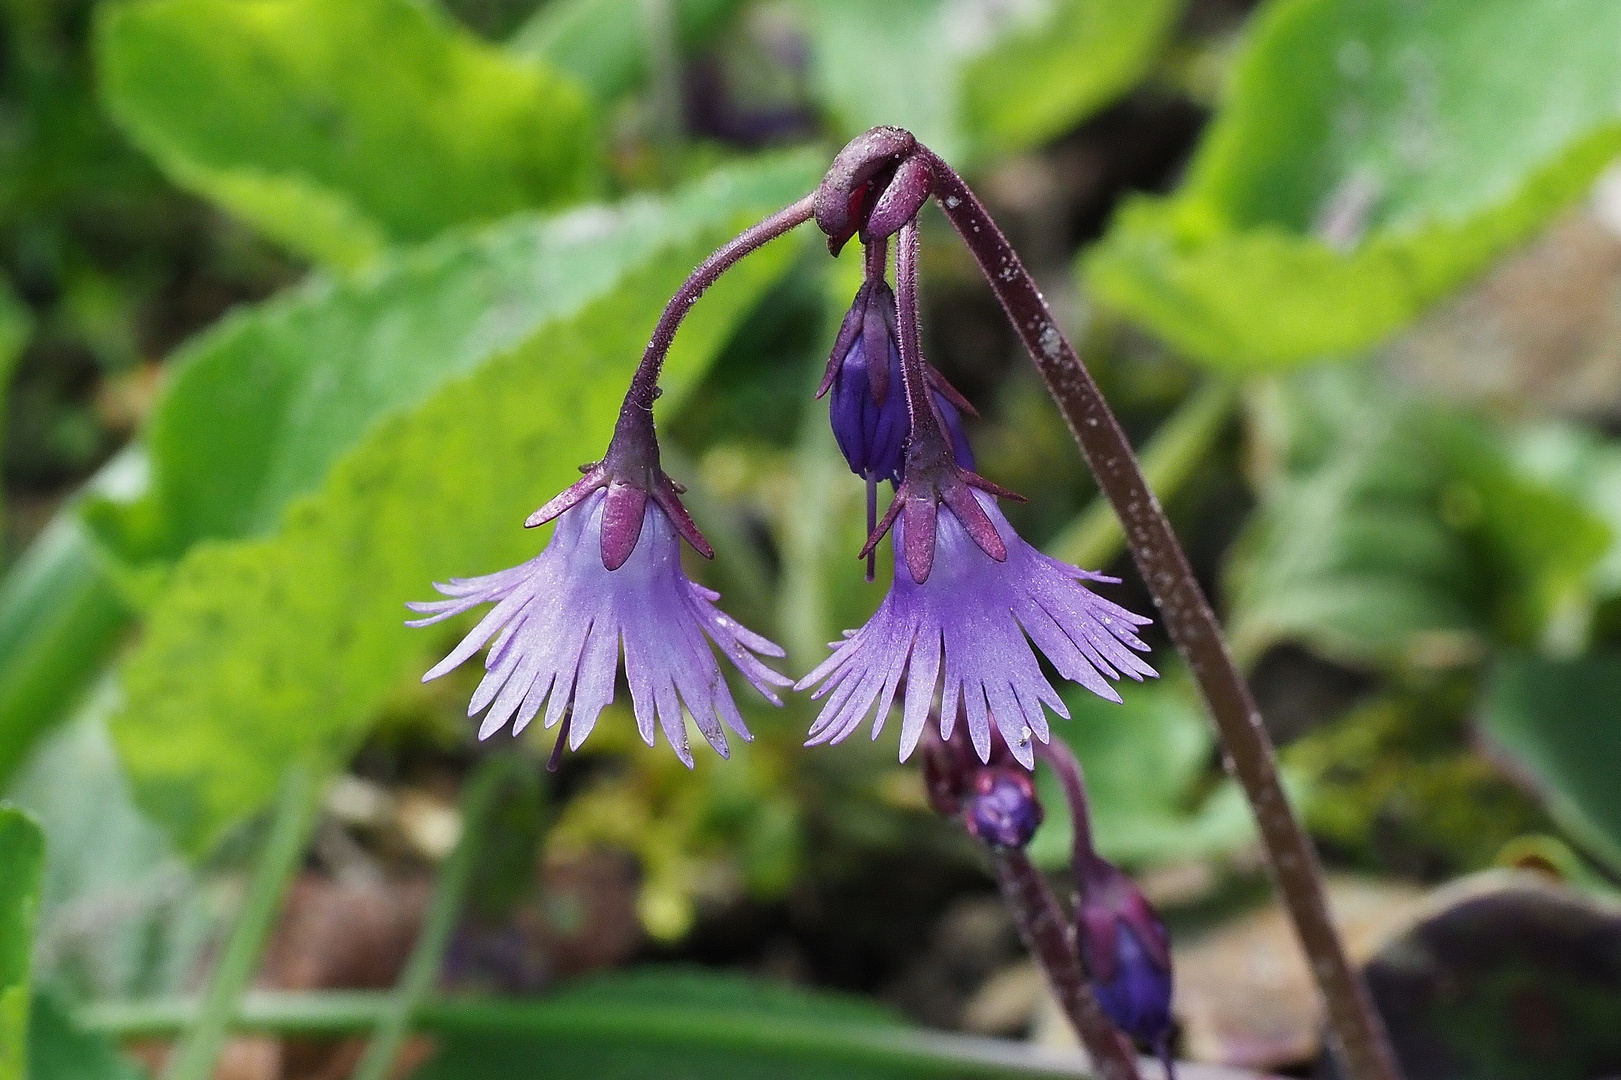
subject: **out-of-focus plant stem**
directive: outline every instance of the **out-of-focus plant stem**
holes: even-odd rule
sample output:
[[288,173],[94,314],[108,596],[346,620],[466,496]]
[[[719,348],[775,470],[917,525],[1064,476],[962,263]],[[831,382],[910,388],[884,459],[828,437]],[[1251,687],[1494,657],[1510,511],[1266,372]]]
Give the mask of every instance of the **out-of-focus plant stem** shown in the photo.
[[517,753],[496,753],[485,759],[469,782],[461,800],[462,835],[438,872],[434,892],[415,946],[363,1056],[353,1074],[353,1080],[379,1080],[388,1075],[408,1032],[412,1016],[433,990],[479,855],[482,834],[503,784],[528,765],[526,757]]
[[[709,1007],[679,1002],[620,1004],[605,1009],[600,1003],[459,996],[428,997],[413,1017],[416,1027],[436,1035],[486,1038],[503,1035],[546,1042],[638,1043],[672,1054],[699,1048],[865,1068],[896,1067],[920,1076],[1089,1080],[1097,1075],[1078,1053],[1019,1042],[873,1024],[792,1018],[774,1014],[751,1015],[719,1014]],[[370,1030],[380,1024],[391,1005],[391,993],[374,991],[255,992],[244,997],[234,1028],[290,1037],[335,1037]],[[120,1038],[158,1038],[186,1026],[198,1015],[195,999],[156,998],[132,1002],[108,1002],[82,1007],[75,1016],[82,1029]],[[1277,1080],[1248,1070],[1178,1063],[1178,1080]]]
[[[1237,395],[1234,384],[1213,378],[1188,397],[1163,423],[1138,453],[1139,462],[1149,486],[1162,499],[1169,499],[1195,473],[1227,423]],[[1108,565],[1124,547],[1125,538],[1116,512],[1107,497],[1099,496],[1047,546],[1048,554],[1074,565],[1095,569]]]
[[205,1080],[212,1075],[230,1023],[237,1011],[244,991],[255,973],[284,896],[301,863],[302,856],[316,820],[322,786],[310,766],[298,762],[284,776],[269,835],[242,908],[207,987],[195,1023],[189,1026],[173,1051],[164,1074],[165,1080]]

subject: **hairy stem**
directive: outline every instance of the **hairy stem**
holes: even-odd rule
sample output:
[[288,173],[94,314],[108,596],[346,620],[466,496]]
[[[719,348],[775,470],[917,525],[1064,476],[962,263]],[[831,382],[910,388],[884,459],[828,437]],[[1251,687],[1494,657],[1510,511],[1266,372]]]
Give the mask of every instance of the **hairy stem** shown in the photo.
[[211,1075],[243,993],[255,973],[287,888],[301,865],[302,854],[315,823],[321,787],[310,767],[296,763],[285,775],[265,849],[256,868],[249,892],[205,991],[196,1022],[185,1031],[170,1058],[164,1073],[165,1080],[204,1080]]
[[[929,400],[927,377],[921,353],[921,319],[918,295],[918,267],[920,251],[920,234],[915,220],[904,225],[899,232],[896,250],[896,281],[897,325],[901,366],[909,416],[909,439],[944,437]],[[869,364],[882,361],[869,359]]]
[[933,174],[933,194],[975,258],[1063,414],[1101,488],[1124,527],[1127,544],[1167,628],[1195,678],[1226,750],[1228,763],[1244,789],[1257,821],[1272,876],[1290,915],[1326,1003],[1330,1030],[1347,1072],[1354,1080],[1399,1080],[1400,1073],[1381,1020],[1360,977],[1350,963],[1330,915],[1318,855],[1288,801],[1276,767],[1274,749],[1248,687],[1229,654],[1219,626],[1169,522],[1145,480],[1127,438],[1012,247],[964,181],[938,156],[919,146],[917,153],[928,155]]
[[1139,1080],[1136,1056],[1102,1010],[1081,967],[1071,927],[1054,895],[1022,850],[991,849],[995,877],[1025,945],[1041,967],[1053,993],[1085,1046],[1100,1080]]
[[691,273],[663,310],[628,389],[621,418],[634,409],[650,412],[657,394],[657,385],[663,362],[682,320],[705,291],[725,272],[747,255],[809,220],[813,212],[814,194],[810,194],[746,230],[717,250]]
[[1088,802],[1081,765],[1071,748],[1061,738],[1053,738],[1047,742],[1037,744],[1037,755],[1044,760],[1054,769],[1064,790],[1072,821],[1072,868],[1078,887],[1085,881],[1086,871],[1095,857],[1090,830]]
[[362,1057],[353,1074],[353,1080],[381,1080],[390,1074],[412,1018],[432,991],[463,904],[479,852],[482,834],[503,782],[528,766],[527,760],[517,753],[498,753],[486,758],[469,782],[462,799],[462,836],[440,869],[430,904],[414,948]]

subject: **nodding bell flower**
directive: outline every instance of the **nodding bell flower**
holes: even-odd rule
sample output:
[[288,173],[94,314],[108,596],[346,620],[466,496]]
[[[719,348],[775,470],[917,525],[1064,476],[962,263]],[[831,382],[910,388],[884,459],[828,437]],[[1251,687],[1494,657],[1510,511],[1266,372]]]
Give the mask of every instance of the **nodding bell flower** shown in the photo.
[[[1032,739],[1048,740],[1049,730],[1043,706],[1068,719],[1069,711],[1040,668],[1032,642],[1062,676],[1113,702],[1121,699],[1107,680],[1125,676],[1139,681],[1157,672],[1136,654],[1148,649],[1134,631],[1149,621],[1095,594],[1082,582],[1116,582],[1041,554],[1017,536],[989,492],[964,487],[963,495],[974,503],[997,545],[974,534],[953,507],[932,517],[905,512],[893,521],[897,571],[889,593],[869,622],[833,646],[833,654],[795,686],[798,690],[820,683],[814,697],[828,699],[810,731],[807,745],[840,742],[872,714],[876,739],[905,680],[899,758],[909,758],[923,732],[938,687],[941,692],[940,735],[951,738],[961,702],[969,737],[982,762],[990,760],[993,722],[1015,758],[1027,768],[1033,767]],[[928,568],[920,578],[907,546],[919,526],[934,531]]]
[[524,564],[482,577],[453,579],[435,586],[445,599],[407,605],[425,616],[406,625],[427,626],[487,603],[496,604],[457,647],[422,678],[428,682],[461,665],[494,637],[485,661],[486,674],[469,703],[469,717],[488,707],[478,735],[483,740],[510,723],[517,735],[546,707],[544,727],[565,724],[557,743],[577,750],[613,697],[621,654],[640,736],[651,747],[657,724],[682,762],[693,765],[682,706],[720,756],[728,756],[725,726],[747,741],[751,738],[715,659],[712,642],[770,702],[781,704],[773,689],[790,683],[758,658],[784,656],[782,648],[741,626],[714,606],[719,595],[687,579],[679,559],[682,536],[707,557],[712,552],[678,500],[679,489],[658,467],[650,420],[644,409],[645,432],[624,421],[604,461],[588,468],[582,479],[527,519],[531,528],[556,518],[555,532],[542,552]]
[[1129,877],[1104,859],[1092,854],[1084,868],[1076,868],[1083,885],[1077,931],[1083,959],[1100,1004],[1117,1028],[1158,1052],[1170,1076],[1169,1038],[1171,1034],[1172,969],[1168,935],[1163,921]]

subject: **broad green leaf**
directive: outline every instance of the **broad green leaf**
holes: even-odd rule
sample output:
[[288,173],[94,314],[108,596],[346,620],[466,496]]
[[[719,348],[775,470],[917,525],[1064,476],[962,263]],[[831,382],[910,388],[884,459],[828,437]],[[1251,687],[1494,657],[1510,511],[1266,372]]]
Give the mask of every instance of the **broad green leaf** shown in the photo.
[[814,49],[813,64],[817,88],[846,136],[883,123],[908,128],[935,151],[959,165],[972,163],[990,151],[1025,148],[1062,133],[1136,83],[1156,55],[1183,0],[1041,0],[1027,5],[963,4],[945,0],[817,0],[801,4]]
[[323,263],[352,268],[367,262],[388,242],[423,240],[456,223],[489,221],[521,209],[576,200],[592,187],[596,170],[595,125],[584,95],[571,81],[541,65],[521,63],[459,28],[433,5],[397,0],[135,0],[100,8],[96,39],[102,94],[115,119],[173,180],[220,203],[289,248]]
[[[143,640],[123,671],[128,704],[113,728],[140,803],[193,854],[206,851],[227,827],[264,804],[288,762],[301,759],[328,769],[353,745],[389,693],[418,676],[435,636],[403,627],[404,602],[427,595],[430,581],[508,567],[533,555],[543,538],[520,528],[525,514],[575,478],[577,464],[602,454],[627,380],[659,312],[691,267],[741,225],[790,200],[812,180],[788,168],[775,173],[776,182],[736,188],[731,220],[714,218],[676,243],[661,246],[610,290],[588,299],[569,319],[553,319],[512,350],[446,386],[419,407],[378,422],[331,470],[313,494],[292,501],[280,531],[266,540],[199,543],[187,554],[149,618]],[[780,272],[792,248],[780,242],[744,261],[694,308],[668,360],[663,409],[675,408],[745,309]]]
[[[588,89],[599,102],[610,104],[645,81],[652,48],[649,38],[648,4],[643,0],[550,0],[508,41],[508,49],[518,56],[544,61]],[[676,0],[672,4],[677,46],[685,52],[698,48],[741,7],[741,0]]]
[[30,994],[30,972],[34,925],[44,854],[44,839],[39,829],[23,811],[0,803],[0,1080],[22,1080],[27,1074],[27,1040]]
[[1610,527],[1611,541],[1602,559],[1592,568],[1591,589],[1596,598],[1605,599],[1621,596],[1621,442],[1605,439],[1585,428],[1563,423],[1549,423],[1528,427],[1509,449],[1515,460],[1526,473],[1573,496],[1594,515]]
[[1163,47],[1183,6],[1183,0],[1047,0],[1015,22],[1007,35],[988,52],[974,59],[962,73],[962,123],[985,150],[1005,151],[1030,147],[1063,133],[1137,84]]
[[1292,639],[1345,662],[1397,661],[1444,665],[1472,658],[1486,638],[1536,643],[1568,605],[1581,601],[1610,542],[1609,526],[1580,500],[1522,470],[1503,450],[1503,432],[1376,384],[1369,373],[1351,368],[1318,368],[1270,385],[1257,395],[1256,423],[1270,467],[1259,479],[1259,507],[1228,559],[1231,639],[1240,656],[1253,660],[1270,644]]
[[84,1031],[77,1026],[68,1010],[51,995],[37,993],[32,1003],[29,1027],[29,1080],[143,1080],[144,1073],[119,1054],[117,1048],[107,1036]]
[[[1253,825],[1241,797],[1224,787],[1197,806],[1196,795],[1212,764],[1213,735],[1184,674],[1174,667],[1158,682],[1122,689],[1123,704],[1107,702],[1069,684],[1062,689],[1072,720],[1054,719],[1052,731],[1072,748],[1085,771],[1094,841],[1100,854],[1116,862],[1138,864],[1220,853],[1241,847],[1253,838]],[[1063,790],[1050,769],[1038,769],[1038,789],[1048,814],[1028,850],[1033,860],[1045,867],[1068,866],[1072,836]]]
[[445,387],[551,325],[610,295],[652,261],[718,235],[794,199],[816,182],[816,166],[807,156],[791,156],[720,171],[665,199],[637,198],[612,207],[586,207],[551,218],[519,218],[471,235],[458,234],[387,258],[359,279],[319,280],[223,323],[193,342],[171,361],[171,379],[144,432],[152,472],[150,493],[134,507],[99,508],[96,522],[117,548],[130,557],[178,556],[200,540],[260,536],[275,528],[292,498],[315,491],[336,462],[385,420],[417,408]]
[[1614,42],[1621,38],[1621,6],[1606,0],[1271,0],[1251,29],[1221,112],[1204,139],[1183,187],[1170,198],[1139,198],[1125,205],[1105,240],[1084,259],[1085,278],[1101,298],[1202,363],[1244,371],[1357,353],[1399,329],[1579,195],[1621,146],[1621,68],[1614,63]]
[[[440,1050],[416,1075],[422,1080],[594,1077],[623,1080],[654,1075],[672,1080],[730,1080],[764,1076],[789,1080],[859,1080],[916,1075],[889,1060],[878,1043],[886,1033],[906,1034],[907,1029],[888,1012],[856,999],[796,989],[729,974],[654,968],[596,978],[529,1005],[540,1029],[526,1033],[522,1005],[514,1008],[506,1024],[476,1032],[448,1033],[440,1038]],[[591,1030],[591,1016],[641,1016],[635,1035],[602,1038]],[[558,1022],[573,1013],[575,1023]]]
[[1492,669],[1479,719],[1481,730],[1491,745],[1511,763],[1513,772],[1528,779],[1542,796],[1550,813],[1589,853],[1602,858],[1614,870],[1621,870],[1621,787],[1616,784],[1616,763],[1621,760],[1621,724],[1617,723],[1617,708],[1621,698],[1621,656],[1611,651],[1567,661],[1505,656]]

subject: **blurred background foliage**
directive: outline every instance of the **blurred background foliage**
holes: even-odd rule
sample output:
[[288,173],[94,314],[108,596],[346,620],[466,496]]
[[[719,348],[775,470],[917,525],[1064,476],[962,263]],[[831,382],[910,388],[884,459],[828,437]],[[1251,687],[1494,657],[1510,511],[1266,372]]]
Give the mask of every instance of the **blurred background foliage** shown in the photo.
[[[397,1060],[424,1076],[643,1075],[882,1075],[963,1067],[881,1053],[905,1023],[1063,1041],[969,843],[928,813],[915,768],[895,764],[892,736],[804,752],[809,703],[744,708],[758,740],[693,770],[637,742],[623,704],[542,787],[468,781],[497,766],[463,717],[468,672],[423,688],[418,676],[455,635],[406,631],[401,608],[436,579],[512,565],[537,549],[521,519],[601,451],[627,377],[663,301],[709,249],[811,187],[839,142],[874,124],[902,124],[967,172],[1023,254],[1127,425],[1253,680],[1303,813],[1325,852],[1361,957],[1394,934],[1444,976],[1479,971],[1490,991],[1396,1025],[1412,1076],[1588,1079],[1619,1070],[1621,781],[1621,186],[1621,6],[1605,0],[5,0],[0,8],[0,372],[5,373],[3,582],[0,586],[0,794],[22,810],[0,809],[0,1077],[126,1077],[165,1067],[166,1003],[241,960],[240,982],[310,995],[289,1039],[233,1038],[215,1076],[344,1077],[361,1061],[360,1023],[320,1012],[319,990],[396,988],[379,1008],[416,1007],[407,959],[455,987],[507,995],[483,1012],[427,1011]],[[705,297],[677,339],[660,404],[668,461],[719,558],[691,568],[806,672],[883,594],[861,580],[862,500],[810,395],[860,270],[806,235],[767,248]],[[1281,920],[1271,931],[1248,814],[1169,644],[1154,637],[1161,677],[1114,706],[1066,691],[1075,719],[1055,725],[1088,769],[1099,841],[1173,917],[1182,1054],[1276,1070],[1308,1068],[1319,1047],[1309,990],[1245,973],[1244,957],[1291,955]],[[1150,609],[1064,426],[943,219],[925,216],[925,347],[981,413],[969,426],[984,473],[1031,498],[1008,515],[1047,551],[1122,575],[1117,598]],[[1561,882],[1452,901],[1414,899],[1456,877],[1507,865]],[[1479,966],[1506,924],[1537,941],[1587,940]],[[1064,865],[1068,825],[1054,812],[1031,851],[1049,869]],[[264,953],[245,943],[262,890]],[[550,745],[532,730],[517,749],[536,763]]]

